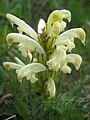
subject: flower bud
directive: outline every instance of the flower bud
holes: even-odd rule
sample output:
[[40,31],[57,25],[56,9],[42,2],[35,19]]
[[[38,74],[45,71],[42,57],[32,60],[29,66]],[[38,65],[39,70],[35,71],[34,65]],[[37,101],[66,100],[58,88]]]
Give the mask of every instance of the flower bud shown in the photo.
[[46,28],[47,34],[51,28],[51,27],[54,23],[54,22],[58,21],[61,22],[62,20],[62,16],[59,10],[56,10],[54,11],[50,14],[48,18],[47,25],[46,27],[48,28]]

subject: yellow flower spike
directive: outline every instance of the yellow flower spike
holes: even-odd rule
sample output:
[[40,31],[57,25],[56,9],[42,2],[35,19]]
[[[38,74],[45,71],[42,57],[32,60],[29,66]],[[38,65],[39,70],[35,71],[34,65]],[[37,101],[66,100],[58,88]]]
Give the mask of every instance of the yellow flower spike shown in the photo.
[[62,20],[62,16],[60,12],[60,10],[56,10],[52,12],[49,16],[47,22],[46,29],[47,35],[49,31],[50,30],[53,23],[57,21],[61,22]]
[[[82,59],[80,55],[76,54],[68,54],[75,46],[74,39],[76,38],[80,39],[83,44],[85,45],[85,39],[86,35],[84,30],[81,28],[74,28],[63,32],[67,24],[62,20],[67,19],[70,23],[71,19],[71,12],[67,10],[63,9],[64,10],[56,10],[51,13],[48,18],[47,23],[42,19],[40,19],[38,25],[37,30],[37,34],[34,30],[34,29],[25,22],[22,20],[21,20],[13,15],[9,14],[6,15],[6,18],[10,21],[12,26],[13,26],[14,23],[16,25],[18,30],[19,30],[19,33],[11,33],[7,35],[6,39],[9,46],[13,44],[13,43],[17,43],[18,45],[18,50],[21,51],[22,56],[27,57],[30,59],[30,64],[25,65],[19,58],[15,57],[16,63],[10,62],[5,62],[4,61],[3,66],[9,69],[11,68],[16,70],[17,77],[20,82],[22,83],[23,78],[25,78],[31,82],[32,84],[36,82],[38,79],[43,80],[45,80],[44,75],[47,72],[47,75],[49,74],[49,75],[52,74],[52,75],[55,79],[53,72],[58,73],[56,72],[71,73],[72,70],[68,63],[70,63],[74,65],[77,71],[80,67],[82,62]],[[49,97],[49,99],[51,99],[55,96],[56,90],[55,84],[54,81],[50,76],[46,76],[47,81],[45,82],[46,88],[46,92],[48,93]],[[38,75],[39,72],[42,72],[46,71],[45,73],[42,73],[42,77],[39,73],[39,76]],[[44,58],[45,55],[45,60]],[[43,79],[42,78],[43,75],[43,77]]]
[[66,59],[67,63],[71,63],[75,65],[76,70],[78,70],[80,68],[82,61],[82,59],[80,55],[76,54],[67,54]]
[[46,87],[46,91],[49,95],[49,99],[51,99],[55,96],[56,90],[55,84],[53,79],[52,78],[48,78],[50,79],[46,82],[47,89]]
[[67,39],[71,39],[74,38],[72,39],[76,38],[80,39],[83,44],[85,45],[85,39],[86,35],[84,30],[81,28],[73,28],[75,29],[71,29],[64,32],[58,36],[55,42],[55,45],[58,45],[60,41]]
[[38,40],[38,36],[36,32],[35,32],[33,28],[32,28],[26,23],[22,20],[15,16],[10,14],[6,14],[6,18],[10,21],[12,25],[15,24],[18,26],[18,30],[21,32],[24,32],[36,40]]
[[64,18],[68,20],[70,23],[71,19],[71,12],[69,10],[63,9],[64,10],[60,10],[61,14],[62,14],[62,18]]

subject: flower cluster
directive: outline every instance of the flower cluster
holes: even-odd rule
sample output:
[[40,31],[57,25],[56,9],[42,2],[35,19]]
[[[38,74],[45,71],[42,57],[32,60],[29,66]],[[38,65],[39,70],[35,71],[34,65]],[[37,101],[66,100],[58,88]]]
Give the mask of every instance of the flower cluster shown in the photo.
[[47,23],[42,19],[40,19],[38,25],[37,32],[36,32],[26,23],[13,15],[9,14],[6,15],[6,17],[10,22],[13,27],[13,24],[17,25],[17,30],[18,28],[19,33],[11,33],[7,35],[6,40],[9,46],[10,46],[14,43],[18,43],[18,50],[21,51],[22,56],[27,57],[30,59],[30,63],[26,65],[22,62],[19,58],[15,57],[16,63],[10,62],[4,62],[3,65],[7,68],[17,69],[16,70],[17,76],[19,81],[22,83],[23,78],[26,77],[27,80],[30,80],[31,83],[35,83],[38,79],[38,75],[36,78],[36,73],[41,72],[39,73],[44,74],[42,82],[44,82],[46,86],[46,91],[49,95],[49,98],[53,98],[55,95],[56,89],[52,74],[57,72],[60,71],[64,73],[71,73],[72,70],[68,63],[73,63],[77,71],[79,69],[82,62],[82,59],[80,55],[76,54],[72,54],[71,51],[74,47],[75,49],[75,44],[74,42],[75,38],[80,39],[83,44],[85,45],[85,35],[86,37],[84,30],[81,28],[75,28],[62,32],[64,31],[67,24],[64,21],[64,19],[67,19],[69,23],[71,20],[71,15],[70,11],[63,9],[65,10],[56,10],[51,13],[48,18]]

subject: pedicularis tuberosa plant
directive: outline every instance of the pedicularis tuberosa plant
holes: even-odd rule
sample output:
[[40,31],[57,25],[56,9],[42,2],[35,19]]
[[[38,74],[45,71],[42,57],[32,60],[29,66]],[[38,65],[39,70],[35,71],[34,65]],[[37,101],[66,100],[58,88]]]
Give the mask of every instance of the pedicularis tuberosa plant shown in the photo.
[[20,33],[10,33],[6,36],[6,40],[9,46],[10,46],[14,43],[17,43],[18,45],[18,49],[21,53],[23,57],[29,58],[29,63],[27,64],[23,63],[19,58],[15,57],[15,59],[16,63],[12,62],[4,62],[3,64],[5,68],[11,69],[9,68],[17,70],[16,71],[17,77],[21,84],[22,84],[23,80],[23,78],[26,78],[26,80],[29,80],[31,84],[35,84],[35,83],[39,85],[38,82],[43,85],[42,89],[47,93],[45,94],[49,96],[49,100],[50,99],[54,97],[56,92],[55,82],[55,77],[57,77],[58,73],[62,72],[63,73],[71,73],[72,70],[71,67],[69,67],[68,63],[73,63],[77,71],[79,69],[82,62],[82,59],[80,55],[72,53],[72,49],[76,47],[75,46],[74,39],[77,38],[81,40],[82,44],[86,45],[85,44],[85,35],[86,37],[84,30],[81,28],[75,28],[68,30],[64,32],[64,30],[67,24],[64,21],[64,19],[67,19],[69,23],[71,20],[71,15],[70,11],[63,9],[65,10],[54,10],[49,16],[46,23],[45,22],[43,19],[40,19],[38,25],[37,32],[35,32],[33,28],[32,28],[22,20],[21,20],[13,15],[9,14],[6,15],[6,17],[13,27],[13,23],[14,24],[16,25],[19,32]]

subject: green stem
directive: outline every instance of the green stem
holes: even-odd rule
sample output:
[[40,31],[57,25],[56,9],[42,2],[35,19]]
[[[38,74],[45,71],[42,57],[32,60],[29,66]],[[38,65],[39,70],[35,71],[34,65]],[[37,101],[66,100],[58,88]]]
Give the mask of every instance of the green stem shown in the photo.
[[66,76],[66,75],[62,77],[64,78],[61,77],[60,87],[58,88],[57,95],[59,94],[62,89],[63,85],[65,81]]
[[29,80],[28,84],[29,90],[29,98],[32,110],[32,116],[33,118],[31,119],[36,120],[36,116],[35,105],[33,101],[31,89],[31,84]]
[[82,82],[83,77],[81,67],[80,70],[80,79],[77,91],[77,95],[80,96],[81,91],[83,87],[83,80]]

